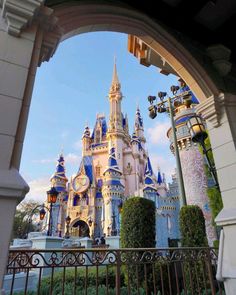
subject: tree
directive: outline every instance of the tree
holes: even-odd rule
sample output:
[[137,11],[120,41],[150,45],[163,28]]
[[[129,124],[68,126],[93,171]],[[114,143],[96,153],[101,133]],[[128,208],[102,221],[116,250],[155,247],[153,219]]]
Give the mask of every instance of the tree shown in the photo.
[[155,247],[155,206],[154,202],[144,198],[140,197],[132,197],[125,202],[122,210],[121,229],[121,244],[123,248],[148,248]]
[[[32,223],[34,222],[29,222],[32,217],[32,213],[33,209],[40,205],[38,202],[31,200],[27,201],[22,202],[17,206],[13,224],[12,237],[12,239],[17,238],[25,238],[27,232],[34,231],[36,228],[36,224]],[[36,215],[40,211],[36,209],[35,213]]]
[[[140,197],[132,197],[125,202],[122,209],[121,228],[121,246],[124,248],[151,248],[155,247],[155,206],[154,202],[144,198]],[[151,290],[151,286],[153,286],[152,267],[152,263],[149,263],[148,257],[145,256],[145,251],[137,251],[134,258],[134,251],[126,254],[126,266],[127,272],[125,272],[125,279],[126,283],[130,282],[129,283],[131,287],[135,289],[138,280],[140,284],[140,287],[145,285],[145,279],[146,281],[146,286],[148,290]],[[136,264],[140,260],[145,264]]]
[[205,221],[204,216],[202,211],[199,206],[193,205],[186,205],[188,206],[183,206],[180,211],[179,219],[180,221],[180,228],[182,240],[182,246],[187,247],[196,247],[207,246],[207,240],[205,226]]

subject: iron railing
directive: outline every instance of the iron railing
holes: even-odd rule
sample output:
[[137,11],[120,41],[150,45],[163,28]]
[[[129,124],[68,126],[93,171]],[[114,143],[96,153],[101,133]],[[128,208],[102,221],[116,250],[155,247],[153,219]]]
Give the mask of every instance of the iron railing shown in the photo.
[[[17,286],[16,279],[19,274],[17,270],[23,271],[24,280],[23,281],[22,294],[62,294],[66,295],[73,294],[100,295],[98,294],[131,295],[152,295],[173,295],[177,294],[181,295],[198,294],[225,294],[221,283],[217,282],[215,277],[217,262],[217,253],[215,249],[211,248],[180,248],[146,249],[100,249],[34,250],[10,250],[10,253],[7,268],[8,279],[10,279],[9,290],[9,294],[17,294],[15,290],[20,290]],[[30,282],[33,277],[34,283]]]

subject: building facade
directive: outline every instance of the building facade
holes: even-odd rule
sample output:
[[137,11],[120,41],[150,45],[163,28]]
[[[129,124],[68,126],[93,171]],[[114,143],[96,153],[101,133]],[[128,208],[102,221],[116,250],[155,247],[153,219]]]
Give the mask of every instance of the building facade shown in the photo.
[[66,229],[65,218],[70,215],[70,235],[77,237],[83,237],[88,236],[96,238],[105,235],[119,235],[121,218],[120,211],[123,202],[132,196],[142,196],[156,203],[156,234],[157,246],[168,246],[168,238],[179,239],[178,221],[179,203],[178,194],[169,196],[165,178],[159,170],[157,175],[154,174],[145,145],[144,127],[139,108],[136,110],[133,135],[129,134],[128,116],[122,113],[121,106],[122,98],[121,85],[119,81],[115,63],[111,87],[109,93],[110,111],[108,125],[103,114],[98,114],[92,133],[86,125],[82,138],[82,159],[77,173],[68,180],[65,174],[64,160],[63,155],[60,155],[57,166],[56,171],[51,178],[51,186],[55,187],[59,193],[58,200],[53,209],[53,231],[54,235],[64,236]]

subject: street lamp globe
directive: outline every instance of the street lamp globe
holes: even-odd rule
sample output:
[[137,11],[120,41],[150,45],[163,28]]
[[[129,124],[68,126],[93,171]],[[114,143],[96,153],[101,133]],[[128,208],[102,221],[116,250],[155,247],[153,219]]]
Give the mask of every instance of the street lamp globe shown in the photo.
[[187,122],[187,126],[189,130],[191,137],[192,141],[196,143],[203,143],[204,141],[208,136],[204,125],[202,120],[200,116],[196,115],[194,115],[189,118]]
[[47,192],[47,199],[48,203],[52,204],[56,203],[58,194],[59,194],[55,188],[53,187],[48,191]]
[[39,212],[39,216],[41,221],[44,219],[46,212],[44,208],[43,206]]

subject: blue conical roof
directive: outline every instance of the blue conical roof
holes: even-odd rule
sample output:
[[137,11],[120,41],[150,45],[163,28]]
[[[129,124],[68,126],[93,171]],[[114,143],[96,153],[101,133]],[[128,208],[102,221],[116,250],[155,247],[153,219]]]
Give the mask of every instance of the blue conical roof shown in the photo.
[[155,191],[157,190],[155,186],[155,184],[153,178],[153,172],[151,164],[149,157],[148,156],[147,162],[145,168],[144,178],[144,182],[145,186],[144,185],[144,190],[151,189]]
[[[52,176],[50,180],[51,181],[53,181],[54,185],[53,185],[56,189],[59,192],[64,191],[66,190],[65,185],[68,180],[65,174],[64,159],[63,155],[61,154],[59,157],[55,172]],[[64,183],[63,185],[61,184]]]
[[163,183],[162,175],[161,174],[160,169],[158,169],[157,182],[160,186],[161,183]]
[[122,174],[118,166],[115,154],[115,148],[113,147],[110,149],[108,161],[108,165],[105,171],[104,170],[104,174],[109,171],[112,171],[117,172],[121,174]]
[[68,180],[65,174],[64,159],[63,155],[61,154],[59,157],[58,162],[56,167],[56,171],[51,178],[51,179],[54,178],[58,178],[65,179],[66,181]]

